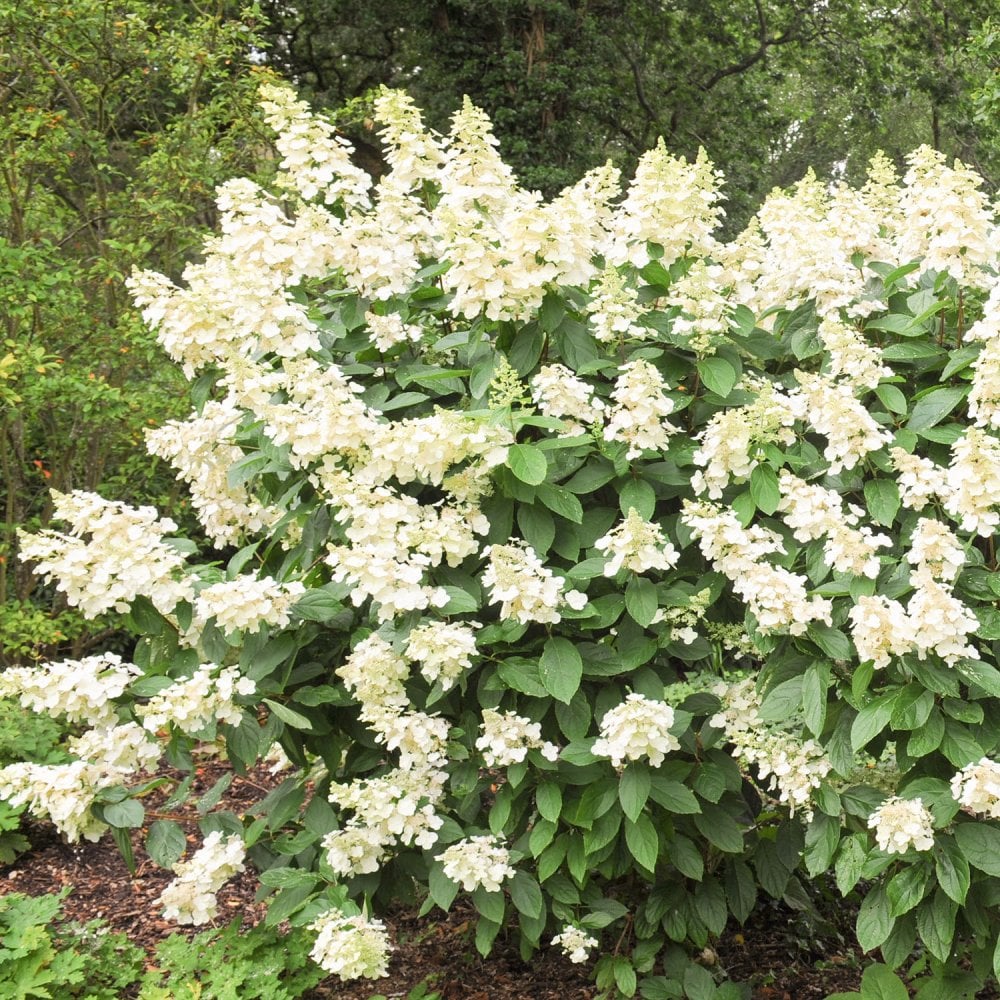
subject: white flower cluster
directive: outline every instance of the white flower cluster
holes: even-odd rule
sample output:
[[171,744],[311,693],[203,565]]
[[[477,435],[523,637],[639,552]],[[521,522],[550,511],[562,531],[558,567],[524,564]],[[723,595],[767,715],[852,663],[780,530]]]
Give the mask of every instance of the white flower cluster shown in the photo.
[[975,532],[984,537],[992,536],[1000,522],[1000,513],[997,509],[1000,492],[1000,441],[980,428],[970,426],[952,446],[951,462],[947,471],[947,484],[943,499],[945,511],[958,522],[962,530]]
[[966,340],[983,342],[982,351],[973,363],[972,387],[967,400],[969,418],[978,426],[1000,429],[1000,282],[995,282],[983,307],[983,316],[966,331]]
[[914,529],[906,559],[915,567],[910,577],[915,589],[905,607],[898,601],[880,594],[858,597],[849,614],[853,641],[862,661],[871,660],[877,669],[887,666],[892,658],[914,653],[922,660],[930,654],[940,656],[948,665],[964,657],[978,659],[979,654],[967,637],[978,630],[979,622],[974,613],[953,594],[952,586],[965,562],[965,552],[959,540],[947,526],[933,518],[921,518]]
[[484,708],[481,727],[482,734],[476,741],[476,748],[482,752],[484,762],[488,768],[505,767],[524,761],[529,750],[538,749],[547,760],[554,761],[558,758],[559,748],[553,744],[541,739],[541,725],[511,712],[502,713]]
[[582,433],[589,427],[602,421],[604,402],[596,397],[592,386],[577,377],[567,368],[560,364],[544,365],[531,381],[531,391],[533,399],[543,415],[564,419],[564,434],[570,436]]
[[115,768],[78,759],[67,764],[47,765],[28,762],[17,762],[0,769],[0,797],[14,807],[25,805],[30,813],[38,819],[49,819],[70,844],[82,838],[96,842],[109,826],[92,815],[91,808],[97,795],[102,789],[120,784],[128,772]]
[[501,603],[500,618],[515,619],[521,623],[536,622],[554,624],[561,620],[560,606],[564,604],[578,611],[587,604],[586,594],[574,590],[564,591],[564,581],[544,565],[530,545],[515,540],[511,544],[486,546],[483,553],[489,560],[481,579],[484,586],[490,588],[491,603]]
[[984,756],[978,763],[970,763],[954,775],[951,781],[951,792],[953,797],[961,806],[970,811],[994,819],[1000,818],[1000,764]]
[[128,686],[142,672],[134,664],[124,662],[116,653],[104,653],[77,660],[51,662],[33,667],[9,667],[0,673],[0,697],[17,697],[23,707],[72,723],[82,722],[95,727],[105,727],[113,724],[117,716],[113,700],[120,697]]
[[245,454],[231,441],[242,415],[233,398],[220,401],[207,400],[200,414],[192,414],[184,421],[170,421],[146,432],[146,450],[171,464],[188,487],[193,507],[208,536],[220,547],[238,544],[243,534],[257,532],[267,528],[281,516],[281,510],[264,506],[249,493],[246,484],[230,485],[227,471]]
[[619,768],[627,761],[635,761],[647,756],[652,767],[659,767],[667,753],[679,749],[680,743],[669,731],[674,722],[673,708],[662,701],[649,699],[639,693],[632,693],[619,705],[605,713],[599,726],[599,737],[593,745],[592,752],[595,756],[610,758],[614,767]]
[[280,582],[269,576],[261,578],[245,575],[232,580],[212,584],[200,591],[194,603],[194,630],[198,631],[208,620],[214,618],[218,627],[225,633],[240,631],[256,632],[265,624],[281,629],[289,624],[293,605],[306,590],[300,581]]
[[343,199],[347,204],[362,207],[368,204],[368,193],[371,183],[369,176],[351,162],[352,145],[335,134],[333,127],[312,113],[306,102],[296,100],[291,88],[264,83],[260,88],[261,103],[267,123],[277,135],[276,146],[282,157],[280,167],[283,172],[281,183],[308,200],[321,195],[328,204]]
[[419,343],[422,335],[422,331],[419,325],[405,322],[397,313],[388,313],[384,316],[369,311],[365,313],[365,319],[373,342],[380,352],[385,353],[400,344]]
[[410,632],[407,640],[406,655],[410,660],[419,662],[421,673],[430,683],[439,682],[443,691],[449,690],[465,672],[472,668],[472,660],[477,654],[475,634],[478,623],[430,621],[417,626]]
[[163,754],[160,744],[150,739],[147,731],[136,723],[128,722],[117,726],[91,729],[81,735],[70,737],[68,744],[69,749],[76,757],[102,766],[111,771],[130,773],[152,770]]
[[756,766],[759,780],[769,779],[767,788],[778,793],[779,801],[788,805],[791,816],[800,809],[808,822],[813,814],[811,803],[812,795],[832,768],[821,747],[811,739],[803,741],[777,726],[768,725],[760,716],[761,701],[753,677],[730,684],[721,682],[712,689],[722,702],[721,711],[710,719],[710,725],[725,732],[727,741],[733,744],[733,755],[746,766]]
[[560,934],[554,936],[551,942],[553,946],[560,946],[565,954],[573,964],[585,963],[590,958],[590,951],[598,946],[597,939],[588,935],[586,931],[574,925],[570,924],[565,926]]
[[382,922],[359,915],[347,916],[334,908],[321,914],[308,928],[318,935],[309,956],[325,971],[346,981],[359,978],[377,979],[387,976],[389,955],[391,947],[385,926]]
[[587,310],[590,315],[595,339],[605,343],[615,343],[623,340],[631,333],[634,338],[640,331],[634,325],[645,310],[638,300],[635,289],[627,284],[624,276],[618,268],[608,265],[598,277]]
[[795,376],[799,386],[798,392],[805,401],[807,418],[813,429],[828,439],[823,453],[829,464],[828,471],[832,476],[843,469],[852,469],[871,452],[879,450],[892,439],[892,435],[878,424],[855,394],[855,388],[851,381],[839,382],[820,374],[796,371]]
[[685,501],[681,517],[699,543],[702,552],[733,585],[734,590],[744,601],[757,620],[757,628],[762,634],[785,628],[792,635],[804,634],[810,621],[819,620],[831,624],[832,605],[829,600],[807,594],[804,577],[763,561],[764,555],[784,551],[780,536],[758,525],[743,528],[733,511],[707,501]]
[[[349,875],[375,872],[393,844],[415,844],[426,849],[434,845],[443,820],[435,811],[443,796],[448,774],[443,769],[449,727],[445,719],[416,711],[407,711],[409,702],[404,685],[410,673],[407,660],[376,632],[359,642],[337,673],[361,704],[358,718],[372,729],[377,740],[399,756],[398,766],[378,777],[354,781],[347,785],[333,784],[329,792],[329,801],[355,813],[341,829],[330,832],[322,841],[329,865],[340,874]],[[441,648],[434,643],[435,628],[424,629],[428,653]],[[454,636],[446,636],[445,655],[454,653]],[[458,657],[465,651],[459,643]]]
[[648,242],[664,248],[661,263],[665,268],[684,255],[698,257],[711,252],[715,245],[712,232],[723,213],[718,189],[721,178],[701,148],[694,163],[669,155],[661,137],[655,147],[642,155],[637,165],[634,179],[615,219],[612,242],[606,257],[615,265],[627,261],[640,268],[649,261]]
[[855,527],[865,511],[855,505],[847,505],[846,510],[838,492],[803,481],[784,468],[779,476],[779,486],[782,496],[777,508],[798,541],[808,541],[825,537],[824,553],[828,562],[836,571],[876,579],[881,565],[876,551],[880,548],[892,546],[891,538],[883,534],[876,535],[869,526]]
[[154,733],[168,726],[173,726],[183,732],[194,735],[201,733],[215,721],[236,725],[240,723],[242,714],[234,699],[251,695],[257,690],[254,681],[242,676],[236,666],[220,668],[215,664],[207,663],[199,666],[190,677],[176,681],[154,696],[144,705],[136,706],[136,713],[142,718],[144,728]]
[[680,309],[681,313],[672,323],[671,334],[686,338],[686,346],[700,358],[711,356],[723,341],[723,336],[730,326],[729,316],[731,305],[727,289],[730,279],[724,268],[719,264],[696,260],[682,276],[672,283],[666,305]]
[[922,851],[931,850],[934,844],[933,816],[919,797],[911,799],[892,797],[884,802],[869,816],[868,827],[874,830],[879,849],[890,854],[895,853],[904,854],[911,849]]
[[666,448],[669,436],[678,429],[665,419],[673,410],[673,403],[664,393],[665,384],[658,370],[648,361],[637,359],[623,365],[612,392],[614,404],[608,412],[608,420],[604,430],[604,439],[623,441],[629,445],[626,457],[630,460],[640,457],[644,449],[661,450]]
[[246,847],[241,837],[234,835],[225,836],[219,831],[214,831],[206,837],[201,848],[187,861],[176,862],[171,868],[177,877],[163,890],[158,901],[164,908],[164,918],[182,924],[201,925],[215,918],[217,911],[217,893],[234,875],[245,870],[244,862]]
[[509,851],[497,842],[497,838],[492,836],[474,836],[457,842],[449,847],[438,856],[438,860],[442,865],[445,876],[454,882],[459,883],[467,893],[481,887],[488,892],[499,892],[503,881],[515,875],[515,869],[511,867]]
[[650,570],[667,570],[676,564],[679,554],[671,542],[665,538],[660,526],[644,519],[634,508],[630,508],[625,520],[595,542],[595,547],[608,557],[603,573],[607,576],[614,576],[622,569],[635,573],[644,573]]
[[19,533],[22,559],[36,563],[35,572],[49,581],[55,579],[57,589],[64,593],[69,604],[78,608],[89,619],[110,610],[126,613],[137,596],[147,596],[160,612],[165,614],[192,595],[190,579],[178,576],[186,557],[163,541],[164,536],[177,530],[177,525],[169,518],[160,518],[153,507],[134,508],[122,503],[105,500],[96,494],[78,491],[66,494],[52,491],[55,519],[69,523],[71,535],[46,529],[38,534]]
[[865,341],[862,333],[832,315],[822,317],[817,333],[829,355],[829,376],[835,380],[842,377],[857,390],[874,389],[882,379],[890,377],[893,373],[882,361],[881,351]]
[[756,398],[745,406],[721,410],[712,417],[700,435],[700,445],[693,455],[694,463],[705,468],[692,476],[692,486],[696,493],[707,493],[710,499],[720,499],[728,483],[747,481],[758,461],[757,452],[765,444],[791,445],[795,440],[794,423],[801,415],[801,397],[785,395],[778,387],[769,381],[744,378],[741,387],[756,393]]
[[900,491],[900,498],[903,506],[919,511],[935,498],[945,496],[948,491],[946,470],[936,465],[929,459],[908,453],[901,448],[895,447],[888,451],[897,472],[896,481]]

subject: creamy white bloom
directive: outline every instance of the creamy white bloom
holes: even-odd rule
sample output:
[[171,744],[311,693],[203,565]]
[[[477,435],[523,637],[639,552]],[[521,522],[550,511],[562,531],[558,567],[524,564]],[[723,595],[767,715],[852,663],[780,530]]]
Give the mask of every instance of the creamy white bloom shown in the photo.
[[928,852],[934,845],[933,816],[920,798],[906,799],[899,797],[891,797],[869,815],[868,827],[874,830],[879,849],[889,854],[896,853],[904,854],[911,849]]
[[585,962],[589,959],[591,950],[598,946],[598,939],[588,935],[586,931],[574,925],[570,924],[564,927],[561,933],[552,938],[552,945],[561,947],[564,953],[572,963],[577,964]]
[[612,394],[615,405],[608,411],[608,419],[604,431],[604,439],[625,441],[629,446],[626,458],[631,459],[640,457],[644,449],[662,450],[667,446],[669,436],[678,429],[665,419],[673,411],[673,403],[664,393],[665,385],[659,371],[647,361],[639,358],[622,366]]
[[610,265],[600,275],[592,290],[592,299],[587,308],[595,338],[603,343],[612,343],[623,340],[627,336],[642,338],[649,333],[646,329],[636,326],[636,322],[645,310],[638,300],[635,288],[630,286],[619,269]]
[[488,892],[499,892],[503,881],[514,876],[515,870],[510,864],[509,851],[493,836],[474,836],[460,841],[450,846],[438,856],[445,876],[454,882],[459,883],[467,893],[481,887]]
[[599,737],[593,745],[592,752],[595,756],[608,757],[617,769],[627,760],[634,761],[647,756],[652,767],[658,767],[663,761],[667,753],[679,749],[679,741],[669,731],[674,722],[674,713],[672,707],[662,701],[648,699],[639,692],[627,695],[625,702],[608,711],[601,720]]
[[161,744],[149,738],[149,734],[144,728],[133,722],[127,722],[120,725],[91,729],[78,736],[69,737],[68,746],[71,753],[80,758],[112,770],[124,772],[148,771],[155,767],[163,752]]
[[887,667],[893,658],[905,655],[915,649],[916,627],[903,605],[897,601],[876,593],[876,595],[859,595],[849,613],[852,640],[861,661],[871,661],[876,669]]
[[950,584],[956,579],[966,562],[965,549],[955,534],[944,523],[931,518],[920,518],[912,534],[906,560],[915,567],[911,578],[917,583],[928,579]]
[[261,578],[245,575],[232,580],[212,584],[200,591],[194,603],[195,620],[202,624],[214,617],[218,627],[224,632],[246,631],[257,632],[265,624],[280,628],[287,626],[291,619],[291,610],[297,600],[306,590],[300,581],[279,582],[269,576]]
[[89,619],[112,609],[124,614],[138,595],[148,597],[161,613],[169,613],[179,602],[190,599],[192,592],[191,582],[182,572],[186,557],[164,541],[164,536],[177,531],[177,524],[168,518],[160,518],[153,506],[134,508],[122,503],[105,500],[96,494],[78,491],[66,494],[53,491],[54,509],[53,518],[70,524],[70,535],[46,529],[36,534],[19,533],[22,559],[36,562],[35,572],[49,581],[55,580],[57,589]]
[[403,710],[409,703],[403,684],[409,675],[409,668],[405,660],[393,651],[393,647],[377,633],[373,633],[356,645],[344,663],[335,670],[346,686],[362,704],[362,718],[389,710]]
[[916,455],[911,455],[901,448],[895,447],[888,450],[897,473],[896,482],[899,488],[902,505],[911,509],[920,510],[937,497],[946,497],[949,491],[947,470],[936,465],[929,459]]
[[164,907],[164,918],[182,924],[201,925],[213,919],[217,913],[217,893],[234,875],[245,870],[244,862],[246,847],[241,837],[234,835],[224,835],[219,831],[214,831],[206,837],[201,848],[187,861],[179,861],[171,867],[177,877],[164,889],[157,901]]
[[533,399],[543,415],[564,419],[564,435],[582,434],[588,427],[601,422],[604,409],[604,402],[596,397],[593,387],[573,374],[569,369],[560,364],[544,365],[531,381],[531,391]]
[[1000,522],[1000,512],[996,509],[1000,501],[1000,442],[982,429],[970,426],[952,446],[951,462],[947,471],[947,488],[943,498],[946,512],[958,522],[963,531],[973,531],[984,537],[992,536]]
[[559,609],[563,603],[580,610],[586,603],[586,596],[576,591],[564,591],[564,582],[545,566],[528,543],[515,541],[510,544],[486,546],[483,553],[489,560],[482,577],[482,584],[490,589],[490,602],[502,604],[500,614],[502,618],[515,619],[522,623],[537,622],[554,624],[561,620]]
[[1000,764],[985,756],[977,763],[969,763],[951,778],[951,790],[953,798],[964,808],[978,814],[993,818],[1000,818]]
[[94,816],[91,809],[97,795],[102,789],[121,784],[130,772],[83,760],[76,760],[67,764],[45,765],[28,762],[17,762],[0,769],[0,797],[15,807],[25,805],[30,813],[38,819],[48,819],[71,844],[82,838],[96,842],[109,826]]
[[84,723],[96,727],[112,726],[117,718],[113,699],[121,697],[131,681],[142,673],[137,666],[122,661],[121,657],[113,653],[104,653],[79,659],[51,662],[34,667],[9,667],[0,673],[0,697],[17,697],[22,706],[54,718],[64,717],[68,723]]
[[481,735],[476,742],[476,748],[482,752],[486,767],[504,767],[523,762],[531,749],[538,749],[545,758],[552,761],[557,760],[559,749],[553,744],[541,739],[541,725],[512,712],[501,713],[490,709],[483,709]]
[[475,633],[478,623],[429,621],[412,629],[407,639],[406,654],[408,658],[419,662],[421,674],[431,683],[438,682],[445,691],[451,688],[463,674],[472,667],[472,660],[477,654]]
[[389,953],[392,949],[384,923],[361,915],[347,916],[334,908],[321,914],[308,928],[318,935],[309,956],[327,972],[347,981],[360,978],[373,979],[387,977]]
[[144,705],[136,705],[136,712],[141,717],[145,728],[154,733],[168,725],[195,736],[217,721],[235,725],[240,725],[242,714],[234,699],[251,695],[257,690],[254,681],[241,675],[236,666],[220,668],[215,664],[207,663],[199,666],[191,676],[175,682],[154,696]]
[[679,554],[671,542],[665,538],[659,525],[643,519],[634,508],[630,508],[625,520],[595,542],[595,547],[609,558],[603,571],[605,576],[615,576],[622,568],[635,573],[643,573],[652,570],[664,571],[676,564]]

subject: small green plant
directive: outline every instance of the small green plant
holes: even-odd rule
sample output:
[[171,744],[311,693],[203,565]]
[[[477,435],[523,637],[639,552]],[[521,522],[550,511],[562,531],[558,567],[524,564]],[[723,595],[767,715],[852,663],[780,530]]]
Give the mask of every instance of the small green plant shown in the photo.
[[0,766],[22,761],[30,761],[38,763],[58,763],[66,760],[68,755],[59,747],[66,730],[52,718],[23,708],[15,698],[0,698]]
[[324,977],[323,971],[309,960],[310,936],[302,929],[293,929],[288,935],[262,925],[245,931],[236,919],[225,928],[207,930],[192,938],[180,933],[171,935],[156,948],[155,967],[146,973],[139,996],[141,1000],[295,1000]]
[[7,1000],[70,1000],[75,997],[90,1000],[115,1000],[140,977],[144,954],[121,934],[108,932],[103,921],[94,921],[85,925],[60,921],[62,901],[70,890],[37,897],[12,892],[0,899],[0,995]]

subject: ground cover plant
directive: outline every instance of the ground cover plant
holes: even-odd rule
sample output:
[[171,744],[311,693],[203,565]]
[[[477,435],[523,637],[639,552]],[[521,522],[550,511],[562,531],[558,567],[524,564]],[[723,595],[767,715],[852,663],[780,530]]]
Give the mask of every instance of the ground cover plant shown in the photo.
[[428,133],[405,95],[386,91],[375,105],[390,171],[373,186],[332,130],[282,86],[264,85],[261,103],[282,163],[273,191],[240,179],[219,190],[220,230],[178,286],[159,274],[136,273],[132,291],[165,349],[192,381],[193,414],[147,434],[149,450],[177,467],[208,538],[228,558],[209,562],[158,513],[78,491],[52,498],[63,528],[21,537],[21,553],[86,616],[122,612],[138,638],[131,663],[113,653],[3,672],[0,691],[76,727],[70,764],[12,764],[0,770],[0,796],[54,822],[70,841],[110,833],[127,854],[158,759],[186,768],[195,742],[220,738],[237,773],[269,754],[290,772],[248,816],[217,809],[226,780],[198,799],[204,843],[187,858],[183,830],[168,818],[149,823],[148,852],[177,876],[160,898],[167,918],[198,926],[215,918],[215,891],[250,861],[270,898],[268,924],[309,928],[314,961],[342,978],[383,976],[390,957],[380,910],[396,899],[447,910],[462,891],[478,912],[474,945],[486,955],[501,931],[517,935],[524,956],[552,943],[593,970],[605,993],[658,1000],[745,996],[695,959],[730,920],[746,921],[759,895],[801,900],[805,881],[831,871],[842,894],[865,888],[855,931],[862,949],[882,954],[866,973],[866,995],[905,996],[899,969],[924,998],[970,996],[996,973],[1000,842],[997,572],[1000,290],[994,215],[976,174],[922,147],[901,179],[878,157],[863,188],[825,187],[811,176],[766,200],[749,228],[731,243],[713,237],[723,210],[721,179],[704,156],[690,163],[653,148],[623,193],[614,168],[597,169],[550,203],[520,188],[496,151],[488,120],[467,101],[446,138]]

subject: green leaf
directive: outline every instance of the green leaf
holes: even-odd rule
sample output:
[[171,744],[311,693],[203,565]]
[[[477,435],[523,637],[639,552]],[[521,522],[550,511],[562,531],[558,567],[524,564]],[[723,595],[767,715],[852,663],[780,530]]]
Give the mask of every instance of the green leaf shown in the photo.
[[894,918],[890,915],[888,901],[884,889],[879,885],[868,891],[860,906],[856,922],[856,934],[858,942],[864,952],[868,952],[884,943],[892,931]]
[[292,613],[299,619],[308,621],[325,622],[337,616],[344,608],[343,602],[339,597],[327,590],[321,589],[307,591],[302,595],[292,608]]
[[101,811],[104,821],[114,828],[137,828],[142,826],[145,816],[145,811],[142,803],[134,799],[126,798],[121,801],[103,804]]
[[443,910],[448,911],[458,892],[460,886],[445,875],[440,864],[436,863],[431,865],[428,874],[428,891],[435,904]]
[[277,718],[290,727],[296,729],[308,731],[313,729],[311,721],[306,717],[282,704],[264,697],[263,701]]
[[529,917],[539,918],[544,912],[544,901],[537,880],[527,872],[518,870],[507,884],[511,895],[511,899],[519,913]]
[[728,397],[735,385],[739,374],[729,361],[719,356],[715,356],[702,359],[697,362],[697,369],[701,382],[712,392],[724,399]]
[[890,721],[896,698],[898,692],[894,691],[879,696],[862,709],[852,723],[851,732],[851,744],[853,751],[857,752],[883,731]]
[[659,848],[659,842],[656,830],[649,816],[642,814],[634,821],[626,818],[625,827],[625,840],[631,854],[642,867],[651,872],[655,871]]
[[971,881],[969,864],[960,851],[954,839],[948,835],[940,834],[936,837],[935,850],[935,871],[938,883],[943,891],[959,905],[964,905]]
[[882,964],[874,964],[865,969],[862,977],[861,994],[862,1000],[909,1000],[909,993],[905,986],[890,968]]
[[969,386],[957,387],[939,386],[922,395],[914,404],[906,427],[912,431],[920,431],[933,427],[946,417],[968,394]]
[[962,855],[972,866],[989,875],[1000,877],[1000,830],[984,821],[973,821],[957,824],[954,833],[958,848]]
[[900,507],[900,498],[898,486],[894,480],[874,479],[866,482],[864,486],[864,494],[867,507],[872,519],[877,523],[884,526],[891,526]]
[[574,644],[570,640],[560,637],[553,637],[546,641],[539,663],[539,676],[544,689],[558,701],[568,705],[579,688],[583,670],[583,663],[579,652]]
[[260,873],[259,879],[261,883],[267,886],[278,888],[314,887],[322,878],[317,874],[307,870],[285,867],[268,869]]
[[946,962],[950,956],[955,930],[955,924],[958,907],[956,903],[939,887],[930,901],[926,901],[916,913],[918,933],[930,952],[941,962]]
[[693,962],[689,962],[685,969],[683,979],[684,990],[688,1000],[716,1000],[716,989],[713,977],[707,970]]
[[763,513],[769,515],[775,513],[781,498],[777,475],[774,469],[767,463],[758,463],[751,472],[749,487],[750,494],[756,507]]
[[741,924],[745,923],[753,909],[757,898],[757,887],[749,866],[743,861],[739,859],[733,859],[726,865],[725,878],[726,893],[729,903],[729,907],[733,914]]
[[931,879],[931,874],[927,866],[922,862],[903,868],[886,884],[886,894],[890,904],[890,914],[894,917],[899,917],[913,909],[923,899]]
[[644,627],[649,627],[658,609],[658,598],[655,585],[649,579],[632,574],[626,587],[625,596],[626,609],[635,622]]
[[443,589],[447,595],[448,599],[446,604],[437,610],[443,615],[454,615],[468,613],[474,613],[479,610],[480,603],[475,596],[462,588],[446,584]]
[[563,798],[561,787],[554,782],[544,781],[537,787],[535,795],[538,812],[543,818],[552,822],[557,822],[561,813]]
[[817,811],[806,830],[804,856],[808,872],[814,878],[827,870],[837,849],[840,838],[840,821]]
[[835,874],[838,889],[844,897],[856,886],[861,877],[867,856],[866,839],[863,834],[853,834],[842,841],[835,866]]
[[533,445],[523,444],[516,444],[508,448],[507,465],[516,478],[531,486],[541,484],[546,479],[548,465],[545,453]]
[[694,815],[694,823],[699,832],[712,844],[724,852],[738,854],[743,852],[743,831],[734,819],[720,806],[710,803],[703,803],[701,813]]
[[822,731],[825,723],[827,710],[827,692],[830,684],[831,672],[828,664],[821,662],[815,662],[808,668],[802,678],[801,697],[803,720],[813,736],[818,737]]
[[696,814],[702,810],[696,797],[690,788],[678,781],[670,779],[663,775],[657,773],[651,775],[650,797],[669,812],[676,814]]
[[655,492],[648,482],[639,479],[629,478],[620,490],[619,503],[622,514],[627,517],[630,509],[635,509],[639,516],[648,521],[652,519],[655,512],[656,500]]
[[536,496],[547,508],[565,519],[578,524],[583,521],[583,511],[582,506],[578,498],[566,488],[546,483],[538,484]]
[[907,409],[907,404],[905,395],[898,387],[890,383],[883,383],[876,387],[875,392],[879,399],[890,413],[899,414],[905,414]]
[[633,762],[628,765],[623,772],[620,779],[618,793],[623,812],[633,822],[637,821],[642,812],[649,797],[651,785],[651,779],[649,769],[643,762]]
[[145,846],[150,857],[159,867],[170,868],[183,855],[187,845],[185,834],[179,824],[173,821],[163,820],[157,820],[150,826]]
[[987,694],[995,698],[1000,697],[1000,672],[993,665],[983,661],[963,657],[954,664],[955,671],[968,683],[977,685]]
[[480,885],[471,894],[473,903],[478,913],[490,921],[502,924],[505,911],[505,897],[502,891],[489,892]]

